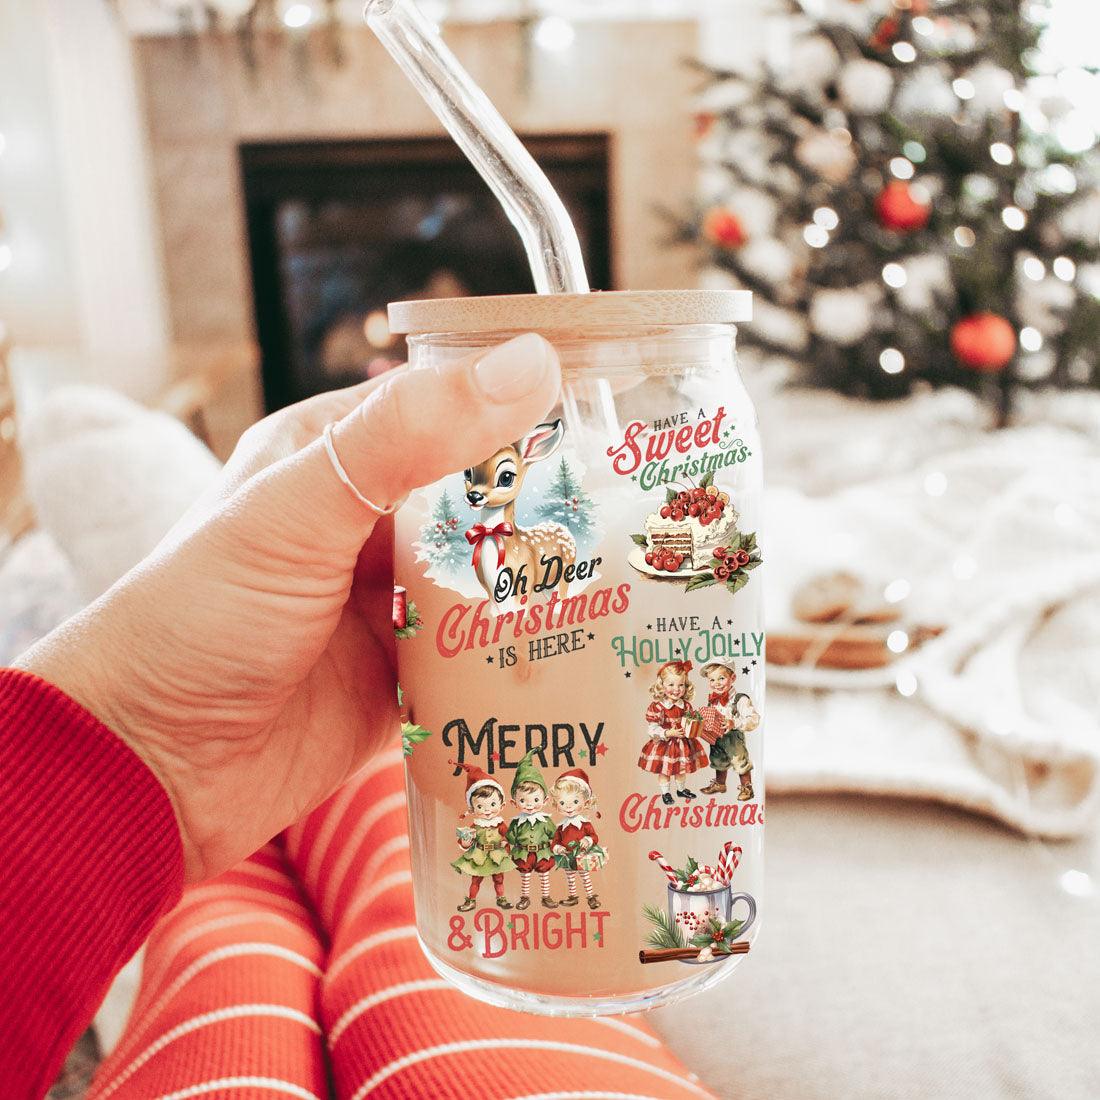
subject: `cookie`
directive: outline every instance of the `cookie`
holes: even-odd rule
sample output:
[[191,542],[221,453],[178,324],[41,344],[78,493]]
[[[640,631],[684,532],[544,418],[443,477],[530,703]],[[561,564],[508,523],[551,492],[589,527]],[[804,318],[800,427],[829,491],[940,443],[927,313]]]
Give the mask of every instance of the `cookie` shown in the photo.
[[812,577],[797,588],[792,597],[791,609],[795,618],[806,623],[827,623],[841,621],[856,623],[894,623],[902,616],[899,605],[886,602],[882,594],[884,588],[872,584],[851,573],[839,571]]

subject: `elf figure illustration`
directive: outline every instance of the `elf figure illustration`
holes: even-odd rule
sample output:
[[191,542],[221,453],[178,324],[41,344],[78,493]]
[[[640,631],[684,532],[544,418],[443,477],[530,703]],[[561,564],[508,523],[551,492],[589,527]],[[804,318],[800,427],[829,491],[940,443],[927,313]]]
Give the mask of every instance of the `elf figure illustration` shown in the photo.
[[693,665],[690,661],[672,661],[661,666],[650,690],[653,700],[646,712],[649,736],[637,761],[640,768],[657,776],[663,803],[670,805],[674,802],[669,788],[675,783],[677,795],[687,801],[697,796],[686,786],[686,776],[707,765],[706,746],[700,738],[688,734],[684,719],[692,713],[691,701],[694,695],[694,687],[688,679]]
[[562,773],[554,783],[551,792],[559,812],[565,815],[553,833],[552,850],[558,866],[565,870],[569,895],[559,903],[563,906],[576,906],[579,900],[576,889],[577,874],[581,874],[589,909],[599,909],[600,903],[593,886],[591,873],[607,864],[607,852],[598,843],[598,836],[592,822],[585,812],[593,813],[599,817],[595,798],[586,772],[578,767]]
[[515,908],[522,910],[530,907],[530,884],[532,872],[537,872],[540,879],[542,907],[556,908],[558,903],[550,898],[550,871],[556,866],[552,850],[555,827],[547,808],[550,798],[545,780],[532,761],[536,753],[533,749],[525,755],[517,766],[511,786],[512,802],[521,812],[509,823],[506,835],[512,859],[521,876],[521,896]]
[[725,723],[725,731],[715,741],[710,750],[710,764],[715,770],[715,779],[701,791],[705,794],[726,793],[726,777],[732,768],[739,777],[740,787],[737,798],[740,802],[754,798],[752,783],[752,763],[748,753],[745,734],[759,727],[760,717],[747,694],[732,692],[736,676],[734,667],[723,662],[712,662],[701,669],[709,684],[708,705],[716,709]]
[[451,864],[458,873],[471,876],[467,895],[457,907],[459,912],[472,910],[483,879],[491,876],[498,908],[509,909],[513,907],[504,895],[504,873],[515,868],[509,852],[505,824],[500,812],[505,804],[505,794],[500,784],[475,765],[450,762],[466,771],[465,797],[469,813],[461,817],[472,816],[472,826],[459,826],[456,831],[459,845],[464,849],[463,854]]

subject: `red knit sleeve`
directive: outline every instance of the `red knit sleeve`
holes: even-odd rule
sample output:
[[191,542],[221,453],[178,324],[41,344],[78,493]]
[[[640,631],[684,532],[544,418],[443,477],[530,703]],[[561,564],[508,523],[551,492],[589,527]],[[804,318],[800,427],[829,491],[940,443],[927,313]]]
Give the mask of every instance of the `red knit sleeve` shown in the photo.
[[0,669],[0,977],[0,1074],[5,1098],[40,1097],[52,1083],[69,1048],[92,1017],[112,977],[144,941],[157,917],[177,901],[183,884],[182,854],[175,816],[163,788],[143,762],[103,724],[59,690],[28,673]]

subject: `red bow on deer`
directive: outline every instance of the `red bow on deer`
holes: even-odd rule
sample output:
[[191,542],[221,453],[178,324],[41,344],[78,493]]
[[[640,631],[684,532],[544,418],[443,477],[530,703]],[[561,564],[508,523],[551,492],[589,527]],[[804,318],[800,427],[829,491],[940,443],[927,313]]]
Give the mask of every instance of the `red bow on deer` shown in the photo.
[[497,550],[497,569],[503,568],[505,558],[505,551],[504,538],[513,535],[514,531],[512,525],[506,522],[502,522],[491,528],[480,522],[465,532],[465,538],[474,548],[472,559],[473,569],[478,570],[482,549],[482,543],[488,538],[494,542]]

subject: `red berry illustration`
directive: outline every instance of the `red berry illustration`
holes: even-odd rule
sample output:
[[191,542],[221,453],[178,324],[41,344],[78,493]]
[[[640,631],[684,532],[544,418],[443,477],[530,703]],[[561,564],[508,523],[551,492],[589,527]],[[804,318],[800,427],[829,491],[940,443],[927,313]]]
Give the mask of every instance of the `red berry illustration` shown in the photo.
[[682,520],[684,517],[684,511],[679,507],[677,507],[672,510],[672,519],[677,522]]
[[731,571],[729,567],[723,564],[724,565],[719,565],[714,568],[714,575],[719,581],[726,580],[730,575]]
[[671,515],[671,511],[670,507],[666,505],[660,508],[659,515],[663,518],[667,518]]
[[726,548],[720,546],[714,549],[713,555],[715,559],[721,560],[726,557],[727,552]]
[[654,562],[654,555],[651,551],[645,554],[645,560],[644,558],[646,564],[652,566]]
[[702,510],[698,503],[692,503],[688,509],[688,514],[694,517],[698,517]]
[[742,549],[737,551],[736,557],[737,565],[739,566],[743,566],[749,562],[750,558],[749,553]]

